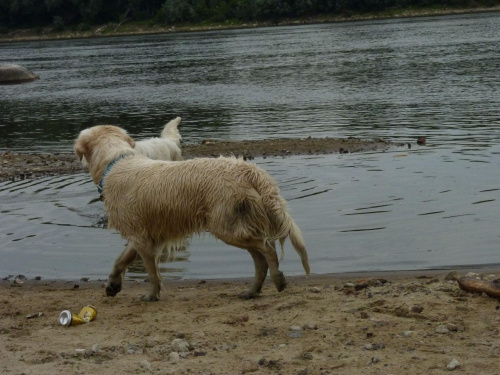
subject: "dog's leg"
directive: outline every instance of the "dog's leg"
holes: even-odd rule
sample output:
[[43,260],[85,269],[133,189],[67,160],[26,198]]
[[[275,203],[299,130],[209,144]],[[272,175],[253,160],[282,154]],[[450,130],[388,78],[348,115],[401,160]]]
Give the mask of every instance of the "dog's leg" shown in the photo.
[[264,248],[263,254],[267,262],[270,271],[270,275],[277,290],[280,292],[286,288],[287,284],[284,274],[279,270],[279,263],[275,247],[268,244]]
[[135,260],[137,256],[137,252],[133,243],[129,242],[125,249],[122,253],[115,261],[113,269],[108,278],[106,289],[107,296],[114,296],[121,291],[124,275],[129,265]]
[[149,293],[141,296],[141,301],[152,302],[159,300],[161,285],[161,276],[159,272],[158,266],[159,258],[156,254],[154,246],[144,246],[137,250],[139,254],[142,259],[149,277],[151,287]]
[[253,250],[248,250],[253,258],[255,269],[255,277],[253,282],[251,286],[247,291],[240,294],[239,296],[244,299],[250,299],[258,296],[261,290],[263,284],[266,278],[268,270],[268,265],[266,259],[259,251]]

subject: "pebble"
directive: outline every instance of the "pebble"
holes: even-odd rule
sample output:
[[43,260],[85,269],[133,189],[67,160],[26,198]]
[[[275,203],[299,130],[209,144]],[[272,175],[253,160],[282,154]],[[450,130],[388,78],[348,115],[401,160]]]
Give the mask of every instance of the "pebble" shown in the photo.
[[435,332],[437,333],[444,334],[449,333],[449,329],[445,326],[447,325],[440,325],[436,328]]
[[309,289],[310,292],[315,293],[321,293],[321,292],[320,288],[316,287],[313,287]]
[[370,319],[374,326],[378,327],[385,326],[389,325],[389,322],[384,320],[377,320],[373,318]]
[[456,359],[452,359],[448,365],[447,366],[447,370],[451,371],[455,370],[455,369],[460,367],[460,363]]
[[292,326],[289,326],[289,331],[301,331],[302,329],[303,328],[299,326],[295,326],[296,325]]
[[423,307],[419,305],[413,305],[410,307],[410,311],[413,313],[415,313],[419,314],[423,311]]
[[303,326],[304,331],[305,330],[317,330],[318,328],[316,324],[310,323],[308,323]]
[[356,286],[352,283],[348,282],[349,283],[345,283],[344,286],[344,287],[349,288],[353,288]]
[[446,281],[451,281],[449,280],[455,281],[459,279],[460,277],[460,276],[456,270],[453,270],[446,275],[444,279]]
[[402,334],[404,337],[410,337],[413,333],[413,331],[409,330],[405,331],[403,331]]
[[169,355],[169,361],[173,363],[178,363],[180,359],[179,353],[175,352],[171,352]]
[[181,353],[185,352],[189,352],[191,348],[190,344],[186,341],[181,339],[174,339],[171,344],[172,344],[172,349],[176,352]]
[[288,333],[288,337],[293,338],[301,338],[302,336],[302,332],[300,331],[292,331]]
[[152,369],[151,363],[149,362],[150,361],[145,360],[141,361],[140,366],[140,367],[148,370],[149,371],[153,370]]

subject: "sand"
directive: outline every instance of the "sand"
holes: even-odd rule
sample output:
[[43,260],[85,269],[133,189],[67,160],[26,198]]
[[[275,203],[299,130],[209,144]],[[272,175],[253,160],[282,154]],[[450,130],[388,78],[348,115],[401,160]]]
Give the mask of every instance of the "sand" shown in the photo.
[[[82,280],[67,282],[9,278],[0,282],[0,372],[8,374],[323,374],[446,374],[451,371],[461,374],[498,374],[500,370],[500,319],[499,300],[483,295],[460,290],[455,280],[445,280],[446,271],[419,271],[421,272],[330,275],[289,278],[289,287],[279,294],[270,283],[266,283],[260,296],[252,300],[242,300],[236,295],[248,287],[249,280],[199,280],[167,281],[159,302],[149,303],[138,301],[149,286],[145,282],[125,282],[123,291],[115,297],[105,297],[104,281]],[[86,304],[93,304],[98,312],[97,319],[83,325],[66,327],[57,322],[60,311],[67,309],[77,312]],[[492,279],[500,276],[499,269],[485,271],[484,277]]]

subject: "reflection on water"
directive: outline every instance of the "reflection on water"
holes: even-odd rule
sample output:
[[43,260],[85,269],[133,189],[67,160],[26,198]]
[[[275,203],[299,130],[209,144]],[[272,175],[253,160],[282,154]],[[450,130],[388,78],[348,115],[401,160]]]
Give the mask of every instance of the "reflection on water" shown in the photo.
[[[500,145],[484,150],[462,152],[459,148],[422,148],[415,150],[345,155],[303,156],[287,158],[257,159],[257,164],[269,171],[277,180],[284,196],[289,202],[292,214],[303,231],[313,272],[318,274],[345,271],[420,269],[444,266],[498,264],[498,221],[500,184],[497,173],[500,166]],[[0,244],[0,275],[18,273],[56,278],[88,277],[105,278],[125,243],[120,236],[104,230],[99,223],[104,212],[95,188],[86,174],[0,184],[0,198],[2,202]],[[161,262],[162,275],[173,278],[208,278],[253,276],[253,266],[250,256],[244,251],[226,245],[207,235],[190,239],[186,247],[180,250],[174,262]],[[285,258],[280,267],[288,275],[302,275],[303,270],[298,256],[287,241]],[[144,277],[145,272],[141,263],[137,262],[129,269],[128,278]]]

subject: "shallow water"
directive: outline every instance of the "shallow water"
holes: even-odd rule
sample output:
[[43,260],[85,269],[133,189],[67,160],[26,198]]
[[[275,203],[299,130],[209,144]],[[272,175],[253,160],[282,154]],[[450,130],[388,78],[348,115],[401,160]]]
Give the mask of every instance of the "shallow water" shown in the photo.
[[[500,33],[500,13],[489,14],[228,31],[65,41],[48,41],[0,45],[0,61],[25,65],[43,78],[27,85],[0,86],[0,148],[21,151],[69,151],[80,129],[102,123],[120,124],[138,138],[157,135],[164,122],[178,115],[183,117],[181,132],[185,142],[196,142],[208,138],[230,140],[281,137],[338,137],[385,138],[393,141],[412,142],[412,149],[400,148],[389,152],[262,159],[254,161],[274,175],[306,240],[313,273],[373,270],[398,270],[467,265],[498,265],[500,129]],[[17,274],[67,279],[77,277],[105,278],[124,243],[120,236],[100,228],[103,207],[87,174],[0,183],[0,275]],[[201,278],[251,276],[254,268],[249,255],[206,236],[191,239],[185,251],[180,252],[176,262],[162,264],[165,277]],[[288,274],[303,274],[298,257],[287,242],[285,259],[280,267]],[[143,277],[144,271],[139,263],[130,269],[129,277]],[[427,147],[415,146],[417,136],[427,136]]]
[[[289,202],[292,214],[304,233],[313,272],[317,274],[366,270],[407,270],[466,265],[499,265],[497,246],[500,183],[497,174],[500,163],[500,146],[495,146],[479,152],[445,148],[344,155],[304,156],[287,158],[257,159],[256,163],[270,172],[277,180],[284,196]],[[122,251],[124,242],[120,237],[101,228],[103,206],[97,198],[96,190],[86,174],[30,181],[7,182],[0,185],[2,241],[0,274],[16,272],[53,278],[91,277],[105,279],[115,257]],[[251,276],[253,271],[251,258],[245,251],[230,247],[207,235],[190,239],[187,250],[180,252],[177,261],[161,264],[164,277],[181,278],[205,278]],[[280,266],[287,275],[299,275],[303,273],[298,256],[287,241],[285,259]],[[142,265],[138,264],[129,271],[129,277],[144,276]]]

